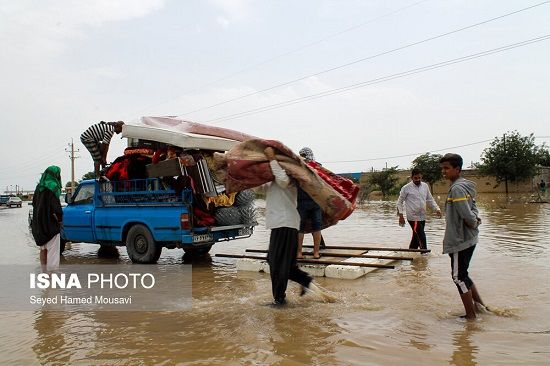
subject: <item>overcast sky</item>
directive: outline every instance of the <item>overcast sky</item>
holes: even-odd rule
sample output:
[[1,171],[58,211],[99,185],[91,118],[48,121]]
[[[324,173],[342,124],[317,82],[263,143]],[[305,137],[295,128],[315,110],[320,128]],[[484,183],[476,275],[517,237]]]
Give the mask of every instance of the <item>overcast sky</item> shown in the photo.
[[[494,21],[376,57],[370,57],[543,2],[528,0],[509,0],[279,1],[219,0],[185,1],[152,0],[24,1],[1,0],[0,11],[1,74],[0,101],[2,115],[0,191],[15,185],[31,191],[47,165],[60,165],[64,184],[71,178],[67,146],[72,137],[81,157],[76,160],[76,179],[94,168],[90,156],[78,138],[88,126],[101,120],[136,122],[141,115],[176,115],[195,121],[234,129],[261,137],[280,140],[295,151],[309,145],[323,165],[336,172],[357,172],[389,166],[410,167],[414,154],[440,150],[461,153],[468,165],[479,158],[488,142],[457,148],[496,137],[516,128],[522,134],[534,133],[538,144],[550,142],[550,39],[479,58],[322,97],[235,118],[229,116],[384,77],[550,34],[550,3]],[[110,162],[122,153],[126,141],[114,138],[109,154]],[[297,79],[302,80],[214,107],[211,106]],[[322,71],[365,59],[327,73]]]

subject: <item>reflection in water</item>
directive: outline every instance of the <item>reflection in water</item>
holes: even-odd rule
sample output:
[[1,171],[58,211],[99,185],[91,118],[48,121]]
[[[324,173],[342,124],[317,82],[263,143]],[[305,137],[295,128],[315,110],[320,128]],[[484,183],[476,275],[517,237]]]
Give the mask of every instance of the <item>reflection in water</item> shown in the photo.
[[409,341],[410,345],[422,351],[428,351],[433,347],[428,341],[429,337],[428,335],[428,331],[423,323],[417,321],[405,320],[406,325],[407,333],[411,337]]
[[256,335],[251,335],[253,343],[260,345],[263,361],[270,364],[336,364],[334,357],[334,344],[330,342],[331,336],[338,331],[337,326],[320,311],[316,311],[314,305],[305,303],[292,304],[286,309],[272,309],[267,305],[265,311],[252,313],[250,321],[254,322],[258,327]]
[[538,204],[524,204],[506,205],[497,209],[492,204],[481,204],[482,212],[483,224],[480,231],[480,241],[488,241],[496,244],[490,248],[495,252],[504,253],[521,257],[529,257],[534,258],[544,253],[548,253],[548,248],[545,244],[549,242],[550,237],[549,232],[550,220],[548,207]]
[[53,363],[62,364],[68,364],[70,360],[70,348],[66,339],[70,336],[65,328],[65,320],[70,317],[70,314],[62,312],[42,311],[40,310],[35,312],[35,317],[34,328],[37,334],[32,348],[41,364]]
[[429,255],[420,255],[422,256],[417,256],[411,263],[411,270],[418,272],[420,276],[421,275],[425,274],[428,268]]
[[143,364],[156,364],[200,361],[219,365],[248,363],[283,364],[335,364],[335,352],[331,337],[339,332],[339,327],[330,319],[333,315],[329,307],[310,298],[296,299],[285,308],[277,309],[265,305],[269,294],[264,298],[255,298],[248,291],[251,287],[244,283],[231,286],[226,275],[210,268],[200,267],[192,278],[195,288],[193,310],[177,312],[112,312],[108,311],[86,312],[60,312],[40,311],[36,313],[34,325],[37,335],[32,349],[41,363],[51,363],[120,364],[124,365]]
[[212,264],[212,258],[210,254],[208,253],[198,255],[196,254],[185,252],[182,258],[182,263],[185,264],[191,264],[195,266],[208,267]]
[[454,349],[449,364],[456,366],[477,366],[476,357],[479,351],[479,347],[474,344],[471,339],[474,334],[480,330],[479,325],[474,322],[466,321],[462,330],[453,333],[453,345]]

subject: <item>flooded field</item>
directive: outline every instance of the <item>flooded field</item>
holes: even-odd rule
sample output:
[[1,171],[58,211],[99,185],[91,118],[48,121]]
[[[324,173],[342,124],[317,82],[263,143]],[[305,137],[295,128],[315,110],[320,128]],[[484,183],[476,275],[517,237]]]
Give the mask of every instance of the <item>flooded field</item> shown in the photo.
[[[279,310],[265,305],[271,301],[269,276],[261,273],[237,273],[233,260],[214,258],[215,253],[243,253],[246,248],[267,248],[268,233],[263,227],[263,216],[253,236],[247,239],[218,244],[211,251],[212,256],[193,262],[192,279],[193,304],[191,310],[176,312],[94,312],[0,311],[0,363],[8,365],[59,364],[100,365],[172,365],[177,364],[206,365],[274,364],[291,365],[312,364],[335,365],[549,365],[550,356],[550,204],[525,204],[521,197],[510,203],[496,196],[480,197],[480,210],[483,221],[479,244],[471,264],[471,274],[485,302],[499,313],[482,315],[476,322],[464,322],[456,319],[463,311],[457,291],[451,279],[449,257],[440,253],[445,220],[430,217],[426,228],[431,255],[419,257],[413,263],[399,262],[395,269],[379,270],[357,280],[317,279],[318,283],[338,298],[337,303],[323,303],[312,296],[299,297],[297,285],[291,283],[287,292],[289,305]],[[410,228],[397,226],[394,202],[368,202],[345,221],[323,233],[328,245],[353,245],[408,246]],[[27,229],[28,206],[25,202],[23,208],[0,209],[1,264],[38,264],[38,251]],[[62,264],[129,263],[125,248],[118,248],[119,256],[98,257],[98,245],[76,244],[65,252]],[[164,250],[159,263],[177,266],[184,262],[182,249]]]

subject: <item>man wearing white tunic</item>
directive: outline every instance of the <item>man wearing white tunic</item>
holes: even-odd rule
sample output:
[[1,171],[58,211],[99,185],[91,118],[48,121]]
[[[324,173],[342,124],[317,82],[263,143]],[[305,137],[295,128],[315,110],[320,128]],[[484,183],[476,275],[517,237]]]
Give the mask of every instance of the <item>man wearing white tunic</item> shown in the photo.
[[312,286],[312,277],[297,267],[298,231],[300,224],[300,217],[297,210],[297,188],[285,171],[279,164],[275,157],[275,152],[272,147],[268,147],[264,150],[275,180],[266,184],[266,209],[265,213],[266,223],[266,228],[271,230],[267,260],[269,264],[272,283],[272,291],[274,299],[273,305],[281,306],[286,303],[286,290],[289,279],[300,284],[302,288],[301,295],[305,294],[306,290]]
[[404,227],[405,221],[404,213],[413,231],[409,249],[427,249],[426,236],[424,231],[426,216],[426,204],[429,203],[433,210],[436,212],[437,216],[441,218],[441,211],[430,192],[429,187],[425,182],[422,182],[422,174],[420,170],[416,168],[411,171],[411,182],[402,187],[397,203],[398,212],[400,225]]

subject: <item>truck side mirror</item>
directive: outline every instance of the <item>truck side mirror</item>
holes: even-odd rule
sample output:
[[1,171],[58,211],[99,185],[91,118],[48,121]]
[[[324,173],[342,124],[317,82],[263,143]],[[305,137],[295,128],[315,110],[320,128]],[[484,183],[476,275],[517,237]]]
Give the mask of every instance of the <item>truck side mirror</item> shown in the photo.
[[72,203],[72,193],[66,193],[65,198],[65,202],[68,204]]

